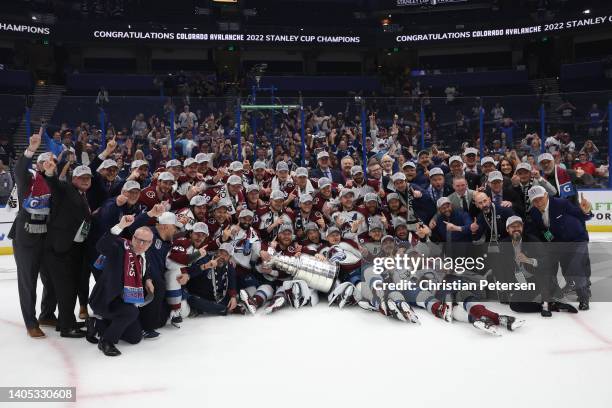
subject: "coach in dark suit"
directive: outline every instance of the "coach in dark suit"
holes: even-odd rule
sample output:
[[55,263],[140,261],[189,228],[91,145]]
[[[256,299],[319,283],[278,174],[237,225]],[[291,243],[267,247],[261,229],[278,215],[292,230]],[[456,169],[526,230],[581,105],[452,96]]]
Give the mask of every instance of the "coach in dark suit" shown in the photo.
[[530,211],[533,231],[540,236],[543,241],[552,243],[547,246],[547,253],[550,257],[552,268],[552,277],[556,277],[559,265],[570,289],[575,289],[578,296],[580,310],[588,310],[590,294],[590,261],[588,247],[589,238],[585,222],[593,217],[591,204],[581,195],[580,208],[568,200],[549,196],[545,189],[540,186],[534,186],[528,192],[529,198],[533,206]]
[[[50,191],[41,172],[31,172],[32,157],[41,143],[41,134],[31,136],[29,146],[18,160],[14,170],[16,182],[18,199],[20,207],[8,236],[12,241],[13,250],[17,268],[18,288],[21,308],[28,335],[34,338],[41,338],[46,336],[40,329],[39,325],[56,327],[57,322],[55,315],[56,301],[53,285],[46,270],[43,266],[44,245],[47,234],[47,220],[50,210]],[[37,321],[36,316],[36,297],[37,279],[39,272],[43,286],[43,291],[41,305],[41,313]],[[38,161],[39,166],[46,160],[52,159],[52,153],[46,153],[39,156]]]
[[312,170],[310,173],[311,178],[318,179],[323,177],[327,177],[333,182],[337,184],[344,184],[344,178],[340,172],[330,167],[329,153],[325,151],[317,153],[317,161],[318,167]]
[[55,173],[56,165],[54,161],[45,161],[43,165],[45,172],[45,178],[50,188],[52,196],[51,210],[45,251],[46,265],[50,271],[58,300],[60,336],[65,337],[84,337],[85,333],[77,328],[74,310],[76,302],[78,285],[86,272],[89,277],[89,269],[85,262],[86,248],[86,242],[90,227],[90,220],[91,216],[85,192],[90,188],[92,175],[88,166],[79,166],[74,169],[71,182],[60,181]]
[[[92,310],[103,319],[88,318],[87,340],[93,343],[98,343],[98,347],[106,356],[115,356],[121,354],[115,345],[120,339],[132,344],[140,342],[142,338],[142,329],[139,319],[140,307],[154,294],[154,288],[147,265],[145,253],[153,242],[153,235],[149,227],[143,227],[136,229],[130,241],[119,237],[124,229],[133,224],[135,217],[130,214],[122,217],[120,222],[108,232],[104,234],[97,244],[98,251],[105,257],[104,268],[92,291],[90,302]],[[135,277],[133,282],[128,282],[131,276]],[[95,336],[99,334],[99,339]]]

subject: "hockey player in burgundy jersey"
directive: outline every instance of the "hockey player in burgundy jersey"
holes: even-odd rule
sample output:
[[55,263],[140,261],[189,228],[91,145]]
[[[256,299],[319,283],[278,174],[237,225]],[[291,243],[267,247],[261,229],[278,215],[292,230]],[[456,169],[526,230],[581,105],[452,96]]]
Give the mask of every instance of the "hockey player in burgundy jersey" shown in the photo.
[[359,234],[367,230],[367,226],[365,224],[365,219],[361,212],[358,211],[354,204],[354,197],[355,195],[352,189],[345,188],[340,191],[340,204],[337,211],[339,215],[334,215],[335,224],[341,231],[343,237],[354,239]]
[[209,232],[210,242],[208,248],[212,251],[217,250],[222,242],[222,236],[227,229],[232,225],[231,216],[228,211],[229,203],[224,200],[222,200],[213,207],[212,214],[207,220],[206,222]]
[[318,191],[314,194],[313,199],[313,208],[314,210],[323,214],[327,221],[329,220],[333,211],[334,189],[333,191],[332,182],[329,178],[322,177],[317,181],[318,187]]
[[313,222],[307,222],[304,226],[304,233],[305,237],[300,243],[302,249],[302,253],[314,256],[314,255],[318,253],[324,245],[321,238],[322,232],[321,228]]
[[232,216],[243,207],[245,200],[242,190],[242,182],[241,178],[235,175],[231,175],[228,179],[225,185],[208,189],[202,194],[211,206],[223,200],[229,203],[228,211]]
[[177,218],[185,217],[187,220],[187,222],[182,229],[184,231],[190,231],[196,222],[206,222],[208,217],[207,216],[207,205],[206,201],[204,197],[200,195],[195,195],[190,201],[190,206],[177,211]]
[[321,213],[313,211],[313,197],[309,194],[302,194],[299,198],[299,208],[291,216],[293,223],[294,231],[297,239],[301,240],[305,238],[305,234],[304,227],[306,223],[311,222],[315,223],[319,227],[321,231],[324,231],[326,226],[325,221]]
[[177,179],[177,187],[175,192],[180,195],[186,195],[191,187],[200,187],[203,191],[202,175],[198,173],[198,163],[192,158],[186,158],[183,164],[183,174],[179,175]]
[[228,168],[230,175],[235,175],[239,177],[242,181],[242,186],[245,187],[251,183],[252,174],[249,170],[249,163],[246,159],[244,163],[237,161],[231,162]]
[[253,212],[252,226],[258,226],[260,221],[258,213],[262,207],[267,205],[260,198],[260,187],[256,184],[251,184],[245,187],[245,203],[243,208],[248,209]]
[[384,196],[384,192],[381,188],[380,182],[377,180],[364,177],[363,167],[359,166],[353,166],[351,169],[351,179],[345,183],[345,187],[351,188],[355,193],[355,199],[357,202],[361,202],[367,194],[371,193],[385,197]]
[[259,219],[259,224],[256,228],[263,242],[270,242],[275,239],[280,226],[285,223],[292,225],[293,221],[292,219],[293,213],[290,209],[286,209],[284,205],[285,195],[282,191],[274,190],[271,194],[269,205],[269,207],[262,207],[256,212]]
[[382,222],[386,233],[392,231],[392,217],[388,210],[382,207],[379,203],[379,197],[374,193],[367,193],[363,198],[363,204],[356,209],[363,215],[366,229],[370,227],[369,226],[372,222],[377,221]]
[[265,163],[262,161],[256,161],[253,166],[253,178],[252,183],[257,185],[260,189],[260,196],[263,200],[267,200],[270,196],[272,190],[270,186],[271,184],[272,177],[267,168]]
[[144,204],[148,210],[152,209],[155,204],[166,202],[166,206],[168,210],[174,210],[188,206],[189,200],[195,193],[189,191],[187,195],[176,198],[173,194],[173,187],[175,180],[174,176],[169,172],[162,172],[158,177],[157,182],[142,190],[139,199],[139,203]]
[[376,221],[371,223],[368,228],[368,232],[365,232],[359,235],[357,240],[363,257],[363,261],[364,265],[373,263],[374,258],[378,257],[381,252],[382,238],[385,234],[385,230],[384,225],[380,222]]
[[[301,254],[301,246],[294,241],[291,224],[284,224],[280,226],[276,240],[272,241],[268,247],[265,242],[262,245],[263,250],[261,256],[262,263],[259,269],[265,276],[276,280],[276,291],[270,304],[264,308],[264,313],[268,314],[276,311],[287,305],[291,305],[295,308],[299,308],[306,305],[316,305],[318,302],[318,294],[316,290],[309,288],[306,282],[302,280],[294,280],[287,272],[271,268],[267,263],[272,255],[277,254],[299,257]],[[257,299],[257,293],[254,300],[261,305],[264,299]]]
[[182,286],[188,282],[189,278],[187,267],[206,255],[207,253],[206,248],[209,235],[207,226],[204,222],[199,222],[194,224],[188,236],[175,239],[167,256],[166,263],[166,271],[164,275],[166,287],[166,300],[171,309],[170,318],[171,324],[178,328],[182,320],[181,310],[182,294]]

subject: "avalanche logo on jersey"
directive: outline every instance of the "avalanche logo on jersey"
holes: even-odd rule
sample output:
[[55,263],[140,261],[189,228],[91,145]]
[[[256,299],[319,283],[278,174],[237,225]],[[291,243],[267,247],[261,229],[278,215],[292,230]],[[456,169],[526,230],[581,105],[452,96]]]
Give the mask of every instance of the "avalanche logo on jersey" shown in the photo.
[[346,260],[347,256],[345,252],[341,248],[337,247],[334,247],[334,252],[332,256],[330,257],[330,261],[334,262],[338,262],[340,263],[345,260]]

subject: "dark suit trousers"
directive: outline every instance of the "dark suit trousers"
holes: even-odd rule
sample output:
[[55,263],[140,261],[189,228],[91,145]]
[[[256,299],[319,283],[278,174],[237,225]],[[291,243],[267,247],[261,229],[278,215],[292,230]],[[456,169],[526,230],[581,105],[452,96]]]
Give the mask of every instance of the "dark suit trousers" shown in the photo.
[[111,302],[109,306],[109,313],[103,316],[103,320],[96,320],[96,329],[99,331],[101,338],[115,345],[120,339],[132,344],[136,344],[140,342],[142,338],[142,328],[139,321],[139,308],[131,304],[127,304],[118,298]]
[[49,269],[51,278],[53,282],[58,302],[59,318],[58,316],[60,330],[69,330],[74,328],[76,323],[75,313],[75,309],[78,287],[84,264],[84,259],[86,252],[86,244],[73,242],[69,250],[65,252],[59,253],[54,251],[51,244],[47,242],[46,259],[46,264]]
[[161,279],[153,279],[154,291],[154,299],[148,304],[140,309],[140,322],[144,330],[154,330],[165,325],[170,313],[170,310],[165,299],[165,281]]
[[43,290],[41,304],[41,318],[49,318],[54,317],[57,303],[53,284],[43,262],[45,234],[40,234],[40,237],[28,245],[24,245],[20,242],[13,240],[12,243],[17,269],[18,290],[23,318],[27,328],[38,327],[38,322],[36,318],[36,299],[37,279],[40,271],[40,277],[43,284]]

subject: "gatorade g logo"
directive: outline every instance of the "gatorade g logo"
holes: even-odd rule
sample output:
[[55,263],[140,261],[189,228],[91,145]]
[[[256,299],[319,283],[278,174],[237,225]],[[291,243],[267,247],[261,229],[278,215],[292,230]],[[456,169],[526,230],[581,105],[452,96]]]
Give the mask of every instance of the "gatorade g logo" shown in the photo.
[[562,184],[558,187],[560,187],[560,197],[565,198],[573,196],[577,193],[576,192],[572,183],[571,182],[567,182],[567,183]]

